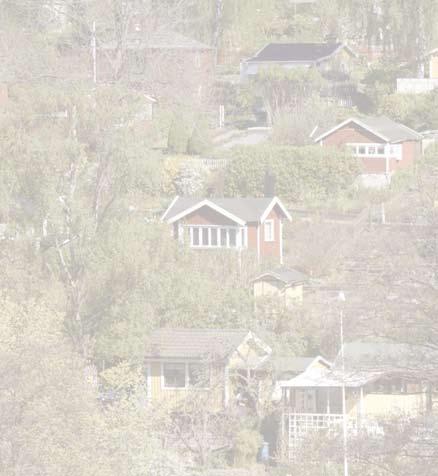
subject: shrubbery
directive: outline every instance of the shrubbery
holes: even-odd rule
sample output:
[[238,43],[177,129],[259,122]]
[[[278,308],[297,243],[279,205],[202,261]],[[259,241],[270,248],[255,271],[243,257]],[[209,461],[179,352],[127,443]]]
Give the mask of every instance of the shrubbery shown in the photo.
[[188,143],[191,133],[190,129],[184,120],[176,118],[171,123],[168,135],[168,150],[171,152],[180,154],[186,152]]
[[268,169],[276,178],[276,194],[291,202],[298,202],[321,201],[330,198],[335,198],[351,186],[355,178],[360,172],[359,163],[349,154],[343,150],[322,148],[317,146],[298,147],[264,145],[260,146],[248,146],[233,148],[232,153],[233,160],[231,160],[225,172],[225,194],[231,196],[263,196],[265,175]]
[[173,153],[182,154],[187,153],[191,155],[201,155],[207,152],[212,146],[212,142],[210,133],[207,122],[202,117],[195,120],[192,118],[183,116],[179,117],[175,117],[170,126],[168,136],[168,150]]
[[199,120],[194,126],[191,136],[188,141],[187,148],[188,154],[193,155],[200,155],[204,154],[210,150],[212,146],[211,136],[209,130],[208,125],[205,121]]

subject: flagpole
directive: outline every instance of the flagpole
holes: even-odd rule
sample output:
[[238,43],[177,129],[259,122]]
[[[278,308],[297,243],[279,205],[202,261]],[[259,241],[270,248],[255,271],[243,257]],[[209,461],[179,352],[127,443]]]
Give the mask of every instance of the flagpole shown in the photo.
[[[341,358],[342,378],[342,402],[343,424],[343,456],[344,476],[349,476],[348,459],[348,426],[347,422],[346,399],[345,372],[345,366],[344,343],[344,314],[342,306],[340,312],[340,339],[341,347],[340,354]],[[346,301],[345,294],[341,291],[338,298],[341,303]]]

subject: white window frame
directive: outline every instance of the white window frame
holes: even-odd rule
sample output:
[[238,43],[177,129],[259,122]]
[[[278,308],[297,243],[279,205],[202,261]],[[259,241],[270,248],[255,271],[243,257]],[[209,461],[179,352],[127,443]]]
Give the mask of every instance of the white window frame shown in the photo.
[[[189,244],[191,248],[198,249],[221,249],[225,248],[230,249],[236,249],[247,248],[248,244],[248,232],[247,227],[233,226],[203,225],[188,225],[189,231]],[[230,246],[230,232],[232,229],[236,235],[236,246]],[[213,229],[217,230],[217,235],[216,245],[213,245],[211,238]],[[198,229],[199,244],[194,245],[194,229]],[[205,245],[203,238],[203,232],[206,228],[208,231],[207,243]],[[225,243],[223,243],[222,236],[223,229],[226,231],[225,239]]]
[[[264,237],[264,241],[267,242],[274,242],[275,240],[275,222],[273,219],[269,219],[264,221],[263,225]],[[267,225],[271,225],[270,232],[271,233],[267,233]]]
[[[162,389],[171,390],[183,390],[187,388],[187,365],[185,362],[171,361],[161,362],[161,387]],[[184,365],[184,386],[178,387],[167,386],[166,383],[164,373],[164,368],[166,364],[173,364]]]
[[201,67],[201,55],[199,51],[195,52],[194,62],[197,69],[200,69]]
[[[211,369],[208,363],[200,362],[196,360],[190,361],[168,360],[161,362],[160,369],[160,377],[161,389],[165,390],[169,390],[182,391],[190,389],[197,390],[209,390],[211,387]],[[183,387],[173,387],[165,385],[164,370],[164,366],[167,364],[180,364],[184,365],[184,382],[185,382]],[[190,385],[189,376],[189,364],[195,364],[204,365],[207,367],[208,375],[207,381],[209,386],[203,387],[194,386]]]
[[[196,361],[186,362],[186,388],[194,389],[198,390],[209,390],[211,385],[211,371],[210,366],[206,363]],[[208,373],[206,380],[208,382],[208,386],[204,387],[197,386],[193,385],[190,385],[190,379],[189,368],[190,364],[203,365],[205,366]]]
[[[394,158],[397,160],[402,160],[402,146],[399,144],[393,144],[371,143],[347,143],[346,145],[352,152],[355,157],[368,158]],[[359,153],[359,148],[365,147],[365,153]],[[374,153],[370,153],[370,149],[374,149],[375,151]],[[383,149],[383,153],[378,153],[379,149]]]

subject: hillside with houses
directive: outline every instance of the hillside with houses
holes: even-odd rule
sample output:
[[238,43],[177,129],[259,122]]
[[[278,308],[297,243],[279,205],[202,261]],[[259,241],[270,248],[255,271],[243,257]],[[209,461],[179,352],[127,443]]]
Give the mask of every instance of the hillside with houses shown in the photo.
[[438,460],[438,6],[434,0],[125,0],[0,0],[0,314],[0,475],[23,476],[434,476]]

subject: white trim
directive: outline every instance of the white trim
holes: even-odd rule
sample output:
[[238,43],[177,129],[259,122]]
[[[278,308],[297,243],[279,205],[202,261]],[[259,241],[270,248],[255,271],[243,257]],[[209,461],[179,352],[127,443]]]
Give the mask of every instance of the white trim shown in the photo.
[[284,264],[283,253],[283,222],[284,221],[280,220],[279,225],[279,235],[280,259],[280,264],[282,265]]
[[224,368],[224,407],[228,407],[229,403],[230,396],[229,385],[229,368],[230,367],[226,366]]
[[282,203],[278,197],[274,197],[262,215],[260,219],[261,223],[265,222],[264,221],[275,206],[278,205],[288,220],[291,221],[292,219],[291,215],[289,213]]
[[161,221],[164,221],[166,216],[170,210],[174,205],[179,198],[178,194],[172,201],[161,217]]
[[248,369],[251,370],[255,370],[265,363],[265,361],[269,359],[272,353],[272,348],[266,344],[251,331],[248,332],[244,339],[240,343],[230,356],[228,362],[230,362],[236,356],[244,361],[245,361],[245,357],[239,352],[239,347],[245,344],[250,340],[253,340],[256,345],[266,353],[266,355],[260,358],[260,360],[256,366],[252,368]]
[[147,371],[146,386],[147,384],[147,398],[150,399],[152,398],[152,385],[151,366],[151,362],[147,362],[145,367]]
[[[273,219],[268,219],[263,222],[263,232],[264,242],[275,242],[275,220]],[[270,232],[269,236],[268,236],[266,228],[267,225],[270,225]]]
[[238,217],[227,211],[221,207],[215,204],[209,200],[206,199],[199,202],[193,206],[183,211],[176,215],[172,218],[166,221],[169,225],[175,222],[201,208],[205,206],[210,208],[229,219],[243,226],[247,223]]
[[[346,143],[346,146],[353,150],[351,151],[353,156],[361,158],[379,159],[386,158],[394,159],[400,161],[403,157],[403,145],[398,143],[384,143],[386,144],[378,143],[353,143]],[[373,148],[375,149],[375,153],[370,153],[368,149]],[[378,153],[378,148],[384,148],[383,153]],[[364,148],[365,152],[360,154],[359,148]]]
[[391,142],[390,139],[377,132],[373,130],[368,126],[363,123],[359,120],[354,118],[349,118],[333,128],[314,139],[314,143],[319,142],[328,136],[350,123],[354,123],[358,125],[386,142]]
[[[209,362],[204,362],[197,360],[183,360],[171,359],[169,360],[165,360],[160,362],[160,384],[162,390],[175,390],[177,391],[194,389],[195,390],[209,390],[211,387],[211,370]],[[179,364],[184,365],[184,387],[170,387],[165,385],[164,372],[164,364]],[[208,387],[199,387],[190,385],[189,376],[189,364],[206,365],[208,372]]]
[[177,231],[178,239],[179,243],[183,244],[184,242],[184,229],[181,223],[178,223],[177,226]]
[[[189,238],[190,236],[189,246],[194,249],[240,249],[247,248],[247,226],[232,226],[210,225],[201,225],[191,224],[189,225],[184,225],[183,228],[189,228]],[[235,230],[235,246],[230,246],[230,230]],[[208,242],[206,245],[203,240],[203,236],[202,229],[208,229]],[[194,229],[198,230],[198,240],[199,244],[195,245],[193,242],[194,232],[193,234]],[[216,245],[212,245],[212,229],[218,230],[216,232]],[[222,231],[226,231],[225,238],[225,243],[222,242]]]
[[157,103],[157,99],[152,96],[145,94],[143,94],[144,97],[152,103]]
[[259,264],[260,262],[261,255],[260,242],[260,224],[258,224],[257,227],[257,260]]
[[243,342],[244,343],[251,339],[262,349],[268,354],[270,355],[272,352],[272,348],[268,345],[266,344],[251,331],[249,331],[247,336],[246,337]]
[[[266,277],[270,277],[285,284],[286,285],[290,283],[280,278],[274,273],[270,271],[261,274],[252,279],[251,279],[250,283],[254,283],[257,281],[261,280]],[[303,281],[297,281],[292,284],[296,284],[298,285],[304,283],[304,278]]]
[[314,135],[317,131],[319,127],[317,124],[312,131],[309,136],[309,138],[313,138]]

